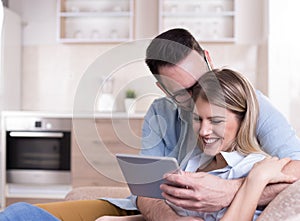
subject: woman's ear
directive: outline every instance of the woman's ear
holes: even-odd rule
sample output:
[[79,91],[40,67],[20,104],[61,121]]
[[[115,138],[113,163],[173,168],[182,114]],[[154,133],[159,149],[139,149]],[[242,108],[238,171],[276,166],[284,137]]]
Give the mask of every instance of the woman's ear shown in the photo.
[[211,58],[208,51],[206,50],[204,50],[205,56],[207,60],[207,61],[212,69],[214,69]]

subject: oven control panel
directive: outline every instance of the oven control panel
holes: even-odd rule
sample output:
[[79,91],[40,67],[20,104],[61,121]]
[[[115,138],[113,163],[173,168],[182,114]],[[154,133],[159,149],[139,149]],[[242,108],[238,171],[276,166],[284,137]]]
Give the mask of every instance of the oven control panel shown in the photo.
[[9,131],[23,130],[34,131],[39,131],[43,130],[52,131],[69,131],[71,130],[71,126],[72,120],[69,118],[45,118],[25,117],[10,117],[6,119],[6,130]]

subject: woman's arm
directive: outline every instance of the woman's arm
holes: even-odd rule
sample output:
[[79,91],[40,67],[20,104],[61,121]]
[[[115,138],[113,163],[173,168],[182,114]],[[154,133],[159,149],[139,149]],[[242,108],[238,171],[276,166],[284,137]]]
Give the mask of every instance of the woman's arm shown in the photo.
[[[258,205],[267,205],[272,200],[283,190],[289,186],[289,184],[287,183],[274,183],[276,184],[271,184],[266,187],[263,192],[260,198]],[[300,160],[293,160],[286,164],[282,170],[283,173],[297,178],[300,179],[300,169],[299,171],[300,165]]]
[[261,195],[265,187],[268,183],[289,182],[293,182],[297,179],[294,176],[286,175],[282,172],[284,166],[290,162],[290,159],[285,158],[280,160],[275,157],[271,158],[267,158],[260,162],[256,163],[243,183],[241,187],[237,193],[234,199],[224,216],[221,220],[224,221],[238,221],[242,216],[244,221],[251,221],[252,219]]

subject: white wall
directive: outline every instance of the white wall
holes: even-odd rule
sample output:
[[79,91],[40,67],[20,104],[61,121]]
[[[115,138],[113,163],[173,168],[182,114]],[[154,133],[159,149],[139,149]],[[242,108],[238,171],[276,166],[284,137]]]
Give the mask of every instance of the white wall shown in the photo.
[[300,79],[299,70],[300,58],[299,54],[300,48],[299,42],[300,36],[299,24],[300,18],[299,7],[300,9],[300,2],[292,0],[282,0],[278,1],[269,1],[269,30],[268,53],[268,59],[269,77],[268,81],[269,89],[269,96],[273,103],[281,110],[296,129],[298,131],[300,131],[300,120],[299,116],[300,100]]
[[4,19],[2,35],[2,45],[0,48],[0,61],[1,65],[0,70],[0,110],[17,110],[21,108],[21,20],[19,16],[15,13],[8,9],[4,8]]
[[[56,42],[56,0],[10,0],[10,7],[20,13],[23,19],[23,68],[22,101],[24,110],[50,110],[68,111],[72,110],[73,104],[73,99],[79,82],[85,71],[92,62],[100,55],[104,53],[108,50],[117,46],[116,44],[60,44]],[[256,19],[262,18],[260,7],[261,1],[255,0],[253,4],[249,4],[254,0],[244,0],[243,3],[237,0],[237,21],[237,43],[233,44],[229,43],[221,44],[203,44],[204,48],[209,50],[214,62],[216,68],[225,66],[234,69],[243,73],[257,86],[257,71],[258,57],[261,27],[254,25],[248,17],[257,14]],[[135,39],[151,38],[158,34],[158,18],[157,14],[158,0],[137,0],[135,5],[136,9],[135,26]],[[130,64],[120,72],[116,81],[116,85],[124,85],[131,78],[136,78],[151,74],[141,61],[134,64]],[[156,93],[162,93],[153,86],[153,80],[148,79],[143,84],[139,83],[140,88],[137,87],[138,93],[142,94],[144,89]],[[123,110],[124,108],[119,99],[118,107]],[[139,110],[145,109],[149,106],[146,105]],[[264,92],[265,85],[260,85]],[[246,28],[248,34],[243,34]],[[245,23],[247,27],[242,24]]]

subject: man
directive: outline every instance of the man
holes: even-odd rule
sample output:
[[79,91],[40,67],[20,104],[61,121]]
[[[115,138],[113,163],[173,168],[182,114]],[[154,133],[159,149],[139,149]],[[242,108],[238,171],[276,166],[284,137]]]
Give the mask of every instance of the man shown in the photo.
[[[147,65],[158,81],[157,84],[166,94],[171,99],[163,98],[155,101],[150,108],[145,118],[145,122],[143,128],[143,139],[142,154],[149,155],[172,156],[177,158],[183,168],[187,158],[192,154],[195,144],[193,137],[193,133],[189,124],[190,118],[189,111],[192,105],[189,98],[191,92],[191,88],[200,77],[204,73],[209,70],[212,65],[208,52],[204,51],[190,33],[183,29],[172,29],[161,34],[154,39],[150,44],[147,50],[146,61]],[[172,186],[162,185],[165,198],[171,202],[186,209],[198,211],[214,211],[229,205],[243,180],[222,180],[204,173],[196,173],[187,175],[175,175],[169,176],[170,181],[183,186],[189,186],[189,189],[180,188],[176,188]],[[263,94],[257,91],[260,108],[260,112],[257,130],[257,136],[261,146],[269,154],[280,158],[285,157],[289,157],[295,160],[300,160],[300,142],[295,133],[282,115],[274,108]],[[137,202],[137,207],[147,220],[173,220],[169,218],[175,216],[165,203],[159,200],[142,197],[138,197]],[[265,205],[279,192],[285,187],[280,184],[267,188],[261,199],[260,204]],[[295,175],[297,164],[293,164],[288,170]]]

